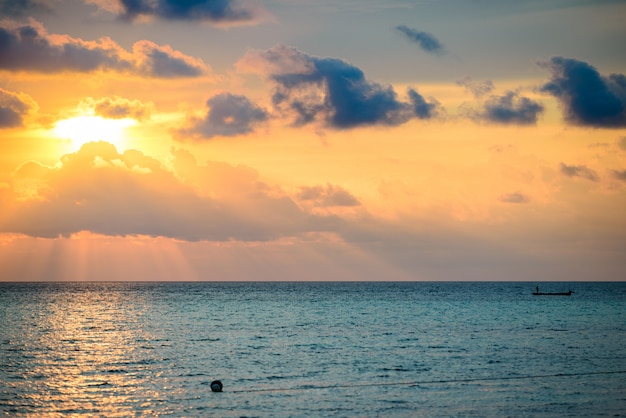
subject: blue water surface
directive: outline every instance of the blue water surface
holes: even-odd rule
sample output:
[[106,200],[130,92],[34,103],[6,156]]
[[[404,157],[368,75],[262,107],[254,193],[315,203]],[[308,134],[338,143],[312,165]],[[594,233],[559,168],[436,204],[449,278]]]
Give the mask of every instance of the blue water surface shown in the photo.
[[[542,292],[575,291],[572,296],[532,296],[536,283],[466,282],[246,283],[109,283],[0,283],[0,413],[11,416],[295,416],[618,416],[626,412],[626,283],[541,283]],[[222,380],[224,392],[211,393],[210,382],[216,379]]]

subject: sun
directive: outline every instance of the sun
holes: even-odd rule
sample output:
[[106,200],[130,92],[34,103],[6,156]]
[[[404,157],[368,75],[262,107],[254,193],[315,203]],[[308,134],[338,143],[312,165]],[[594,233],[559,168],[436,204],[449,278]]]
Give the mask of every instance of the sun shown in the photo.
[[133,119],[109,119],[98,116],[87,115],[85,116],[79,116],[58,121],[55,126],[54,131],[55,136],[64,139],[69,139],[74,147],[79,148],[86,143],[96,141],[105,141],[111,143],[119,148],[124,146],[126,138],[125,129],[138,123]]

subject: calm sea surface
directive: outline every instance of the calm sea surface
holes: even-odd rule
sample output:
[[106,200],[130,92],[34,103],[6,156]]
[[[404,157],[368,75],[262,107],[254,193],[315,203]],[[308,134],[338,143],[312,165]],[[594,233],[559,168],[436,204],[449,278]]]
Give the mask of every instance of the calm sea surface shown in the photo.
[[[9,416],[275,416],[617,416],[626,414],[626,283],[541,283],[543,292],[575,290],[572,296],[532,296],[536,283],[27,283],[0,283],[0,413]],[[224,392],[211,393],[210,381],[222,380]]]

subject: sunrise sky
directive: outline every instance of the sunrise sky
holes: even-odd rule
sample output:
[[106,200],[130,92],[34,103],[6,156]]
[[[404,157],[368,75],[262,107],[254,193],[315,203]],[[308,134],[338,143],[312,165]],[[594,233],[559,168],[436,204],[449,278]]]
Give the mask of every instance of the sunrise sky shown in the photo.
[[241,0],[0,0],[0,281],[99,280],[625,280],[626,263],[626,2],[603,0],[387,0]]

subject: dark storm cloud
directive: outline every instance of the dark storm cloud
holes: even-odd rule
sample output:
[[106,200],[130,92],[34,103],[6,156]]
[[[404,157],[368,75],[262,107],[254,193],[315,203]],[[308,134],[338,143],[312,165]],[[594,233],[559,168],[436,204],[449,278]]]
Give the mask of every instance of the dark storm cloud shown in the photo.
[[583,165],[567,165],[563,163],[560,163],[560,172],[568,177],[578,177],[586,179],[592,181],[598,181],[597,173],[593,170]]
[[541,63],[541,66],[552,72],[551,80],[542,86],[542,90],[558,98],[564,110],[566,120],[578,125],[611,128],[617,128],[626,126],[626,77],[622,74],[611,74],[607,76],[603,76],[590,64],[575,59],[559,57],[553,57],[550,61]]
[[293,48],[280,45],[265,51],[254,51],[247,54],[238,64],[240,69],[263,73],[277,84],[277,88],[273,97],[274,104],[278,107],[286,107],[296,114],[296,124],[304,124],[322,118],[328,126],[341,129],[370,125],[399,125],[415,117],[426,119],[435,116],[438,105],[436,101],[427,101],[412,88],[408,93],[410,102],[401,101],[392,87],[368,81],[360,69],[342,60],[333,58],[321,58],[310,56]]
[[396,26],[396,30],[402,33],[405,37],[411,41],[416,43],[425,51],[430,53],[439,54],[439,55],[444,53],[444,49],[440,41],[431,34],[426,32],[416,30],[408,27],[404,25]]
[[252,132],[258,124],[268,119],[268,114],[265,110],[249,101],[248,97],[227,93],[221,93],[210,98],[207,102],[209,110],[205,117],[201,119],[195,119],[191,121],[192,125],[190,128],[180,131],[181,136],[190,135],[196,137],[211,138],[217,136],[234,136]]
[[67,71],[86,72],[105,70],[132,73],[145,76],[166,78],[177,77],[193,77],[206,73],[208,69],[201,60],[187,56],[167,46],[160,46],[146,40],[139,41],[134,44],[132,52],[127,51],[109,38],[102,38],[96,41],[86,41],[66,35],[48,35],[41,24],[35,21],[25,24],[4,21],[0,26],[0,69],[15,71],[31,71],[53,73]]
[[0,128],[6,128],[20,126],[23,124],[23,118],[31,109],[34,105],[30,98],[24,95],[20,95],[0,88]]
[[538,115],[544,110],[543,106],[539,103],[525,97],[520,97],[518,93],[510,91],[501,96],[491,96],[485,103],[481,116],[484,119],[491,122],[506,124],[520,124],[527,125],[536,123]]
[[528,203],[530,200],[528,196],[524,194],[517,192],[512,193],[506,194],[501,196],[499,200],[502,202],[506,203],[510,203],[519,204]]
[[28,15],[35,12],[45,11],[47,12],[51,10],[51,8],[48,1],[44,0],[0,0],[0,17],[20,17]]
[[[118,0],[116,9],[124,19],[133,20],[140,16],[147,17],[156,17],[162,19],[173,20],[206,21],[218,23],[243,23],[255,21],[262,13],[262,9],[254,2],[243,0],[187,0],[183,1],[177,0]],[[104,8],[111,10],[111,6],[106,4],[106,0],[96,2]]]

